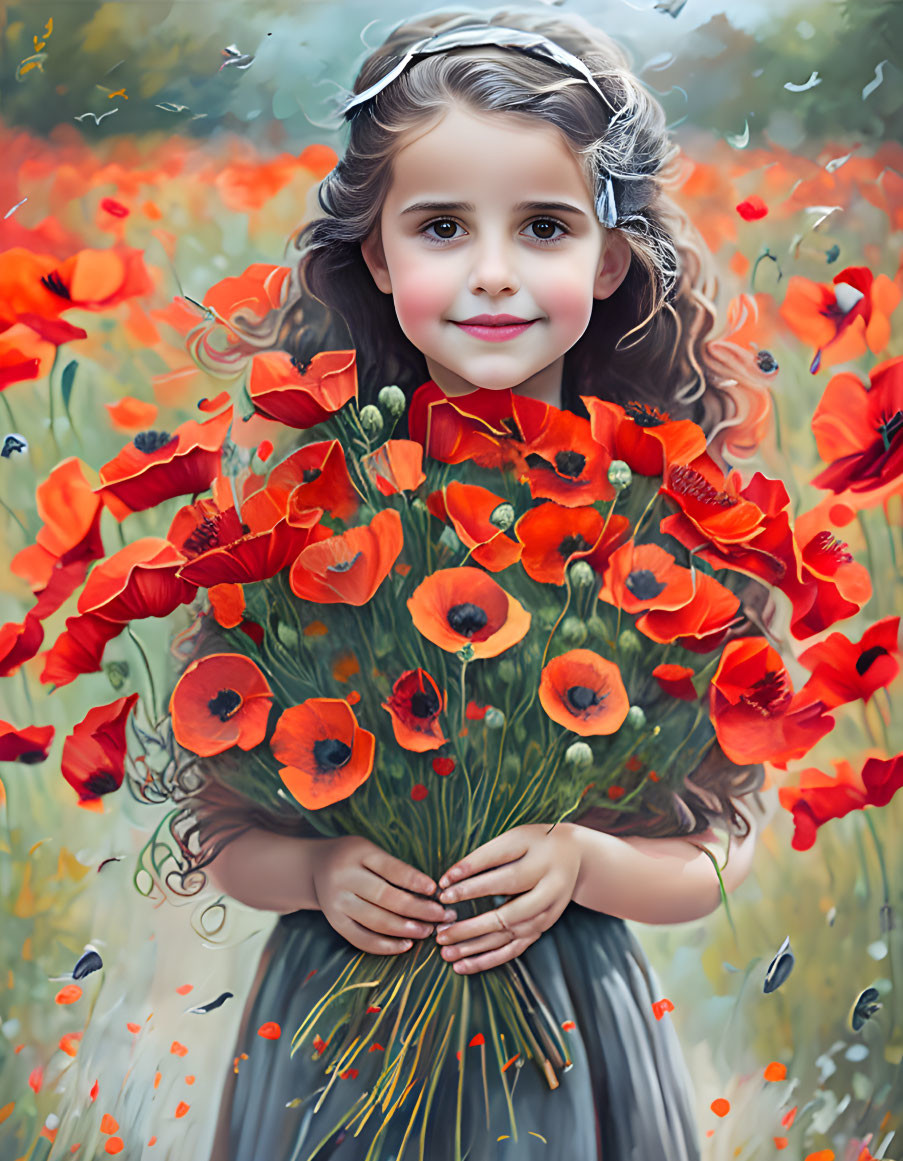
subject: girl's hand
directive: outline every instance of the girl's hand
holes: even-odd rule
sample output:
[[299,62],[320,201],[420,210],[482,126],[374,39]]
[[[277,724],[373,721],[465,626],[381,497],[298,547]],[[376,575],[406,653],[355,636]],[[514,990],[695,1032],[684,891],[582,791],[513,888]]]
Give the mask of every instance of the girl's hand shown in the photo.
[[448,870],[440,880],[440,902],[448,904],[484,896],[515,896],[493,911],[437,927],[437,939],[445,959],[453,962],[454,970],[466,974],[487,970],[517,957],[557,920],[572,897],[581,866],[581,849],[575,825],[564,823],[551,828],[545,824],[519,826],[486,843]]
[[354,946],[371,954],[394,955],[411,949],[413,939],[421,939],[433,933],[433,924],[454,919],[456,914],[432,899],[424,898],[435,894],[436,885],[429,877],[389,854],[365,838],[349,836],[319,840],[313,879],[314,892],[319,906],[331,926]]

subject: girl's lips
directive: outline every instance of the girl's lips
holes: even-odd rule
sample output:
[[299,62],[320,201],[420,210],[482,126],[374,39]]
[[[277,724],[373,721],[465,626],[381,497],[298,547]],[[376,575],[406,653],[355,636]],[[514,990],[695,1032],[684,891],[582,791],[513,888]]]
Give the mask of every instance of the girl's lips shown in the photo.
[[536,320],[520,324],[492,325],[484,325],[460,323],[455,324],[462,330],[479,338],[493,342],[504,341],[515,337],[528,329]]

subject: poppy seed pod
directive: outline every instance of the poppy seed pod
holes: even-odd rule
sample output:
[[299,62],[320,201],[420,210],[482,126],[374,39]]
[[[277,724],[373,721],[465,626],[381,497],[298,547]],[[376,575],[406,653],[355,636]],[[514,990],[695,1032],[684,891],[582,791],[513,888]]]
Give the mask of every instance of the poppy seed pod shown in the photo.
[[397,418],[405,411],[406,401],[404,393],[398,385],[387,385],[380,389],[377,398],[378,405],[392,418]]
[[593,754],[590,747],[586,742],[578,741],[571,744],[565,752],[564,757],[567,763],[577,768],[585,768],[591,766],[593,761]]
[[640,705],[631,705],[628,711],[625,721],[628,726],[637,730],[642,729],[646,723],[646,714]]
[[575,587],[588,588],[594,584],[596,576],[591,566],[585,560],[578,560],[569,568],[569,574],[571,582]]
[[504,712],[496,707],[490,707],[486,712],[484,719],[485,725],[491,729],[499,729],[504,725],[505,717]]
[[490,523],[501,530],[506,530],[511,527],[514,522],[515,514],[513,506],[508,503],[503,503],[496,508],[490,515]]
[[568,616],[563,620],[560,630],[562,641],[569,646],[579,646],[586,640],[587,634],[587,626],[578,616]]
[[632,482],[632,471],[629,465],[623,460],[613,460],[608,469],[607,477],[610,484],[619,492],[624,490],[630,486]]
[[372,438],[378,437],[383,428],[383,418],[378,408],[371,404],[363,406],[360,412],[360,421],[366,433]]

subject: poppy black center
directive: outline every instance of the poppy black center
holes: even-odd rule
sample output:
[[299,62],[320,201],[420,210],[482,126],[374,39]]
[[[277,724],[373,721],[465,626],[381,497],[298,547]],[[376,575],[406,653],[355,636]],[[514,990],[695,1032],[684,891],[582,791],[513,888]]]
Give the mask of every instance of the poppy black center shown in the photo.
[[878,432],[882,439],[885,451],[890,450],[891,444],[897,435],[903,428],[903,411],[898,410],[889,418],[884,419],[882,423],[878,425]]
[[362,552],[358,551],[353,557],[346,561],[337,562],[327,567],[327,572],[338,573],[344,573],[350,570],[362,555]]
[[778,364],[773,354],[769,350],[761,349],[756,353],[756,360],[759,370],[766,374],[772,374],[778,370]]
[[50,291],[58,296],[71,301],[71,293],[56,270],[48,275],[42,276],[40,280],[43,285]]
[[309,483],[315,481],[322,473],[321,469],[317,468],[307,468],[303,470],[302,477],[304,483]]
[[216,696],[208,701],[208,708],[213,715],[219,718],[222,722],[226,722],[238,709],[242,703],[241,697],[236,691],[229,689],[224,689],[218,692]]
[[172,441],[174,437],[171,433],[151,429],[137,433],[133,440],[134,446],[143,453],[150,455],[164,447]]
[[555,453],[555,466],[558,473],[575,479],[581,475],[586,465],[586,457],[581,453],[571,450],[563,450]]
[[486,626],[488,619],[487,615],[483,609],[472,603],[467,602],[451,606],[447,614],[447,621],[454,631],[468,638]]
[[604,694],[601,698],[596,691],[588,687],[580,686],[573,686],[568,689],[566,695],[573,713],[581,712],[600,704],[604,699]]
[[883,647],[879,645],[875,645],[862,653],[857,660],[855,664],[855,668],[860,676],[864,676],[875,661],[881,656],[888,655],[888,651]]
[[560,543],[558,547],[559,555],[565,559],[569,558],[572,554],[585,551],[592,546],[579,534],[566,536]]
[[92,795],[98,796],[116,791],[120,784],[111,770],[97,770],[86,779],[84,785],[86,790]]
[[686,466],[679,466],[672,469],[669,478],[670,487],[679,494],[706,504],[717,505],[721,507],[731,507],[739,503],[738,499],[723,491],[719,492],[698,472]]
[[314,759],[321,770],[329,771],[337,769],[345,765],[351,757],[352,749],[345,743],[338,739],[330,738],[319,740],[314,743],[313,749]]
[[630,572],[625,581],[625,587],[639,600],[651,600],[658,596],[668,586],[664,583],[660,582],[652,571],[648,569],[641,569]]
[[436,714],[439,708],[439,700],[435,692],[431,687],[421,691],[416,691],[411,698],[411,711],[414,716],[421,718],[428,718]]
[[21,763],[30,765],[38,763],[46,759],[46,754],[41,750],[34,750],[21,753],[16,760]]
[[201,522],[183,543],[183,549],[192,556],[205,552],[218,544],[218,528],[221,520],[220,516],[205,515]]
[[650,405],[637,402],[631,402],[626,405],[624,409],[627,416],[639,426],[644,427],[652,427],[662,425],[668,421],[669,417]]
[[741,695],[740,700],[749,708],[766,718],[781,712],[792,697],[787,687],[787,674],[782,672],[769,671],[766,675],[751,685],[749,689]]

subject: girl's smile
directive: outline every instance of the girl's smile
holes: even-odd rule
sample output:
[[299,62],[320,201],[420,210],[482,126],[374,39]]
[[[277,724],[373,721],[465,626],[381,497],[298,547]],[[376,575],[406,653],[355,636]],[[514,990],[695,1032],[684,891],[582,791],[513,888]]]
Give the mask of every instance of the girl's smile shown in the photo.
[[559,405],[564,355],[585,332],[595,302],[616,290],[630,265],[630,250],[619,233],[606,231],[596,218],[590,185],[573,150],[556,127],[534,118],[498,113],[477,113],[457,104],[432,125],[398,149],[378,228],[362,244],[362,253],[380,291],[392,294],[399,323],[405,335],[424,355],[431,377],[450,395],[466,394],[476,388],[513,389]]

